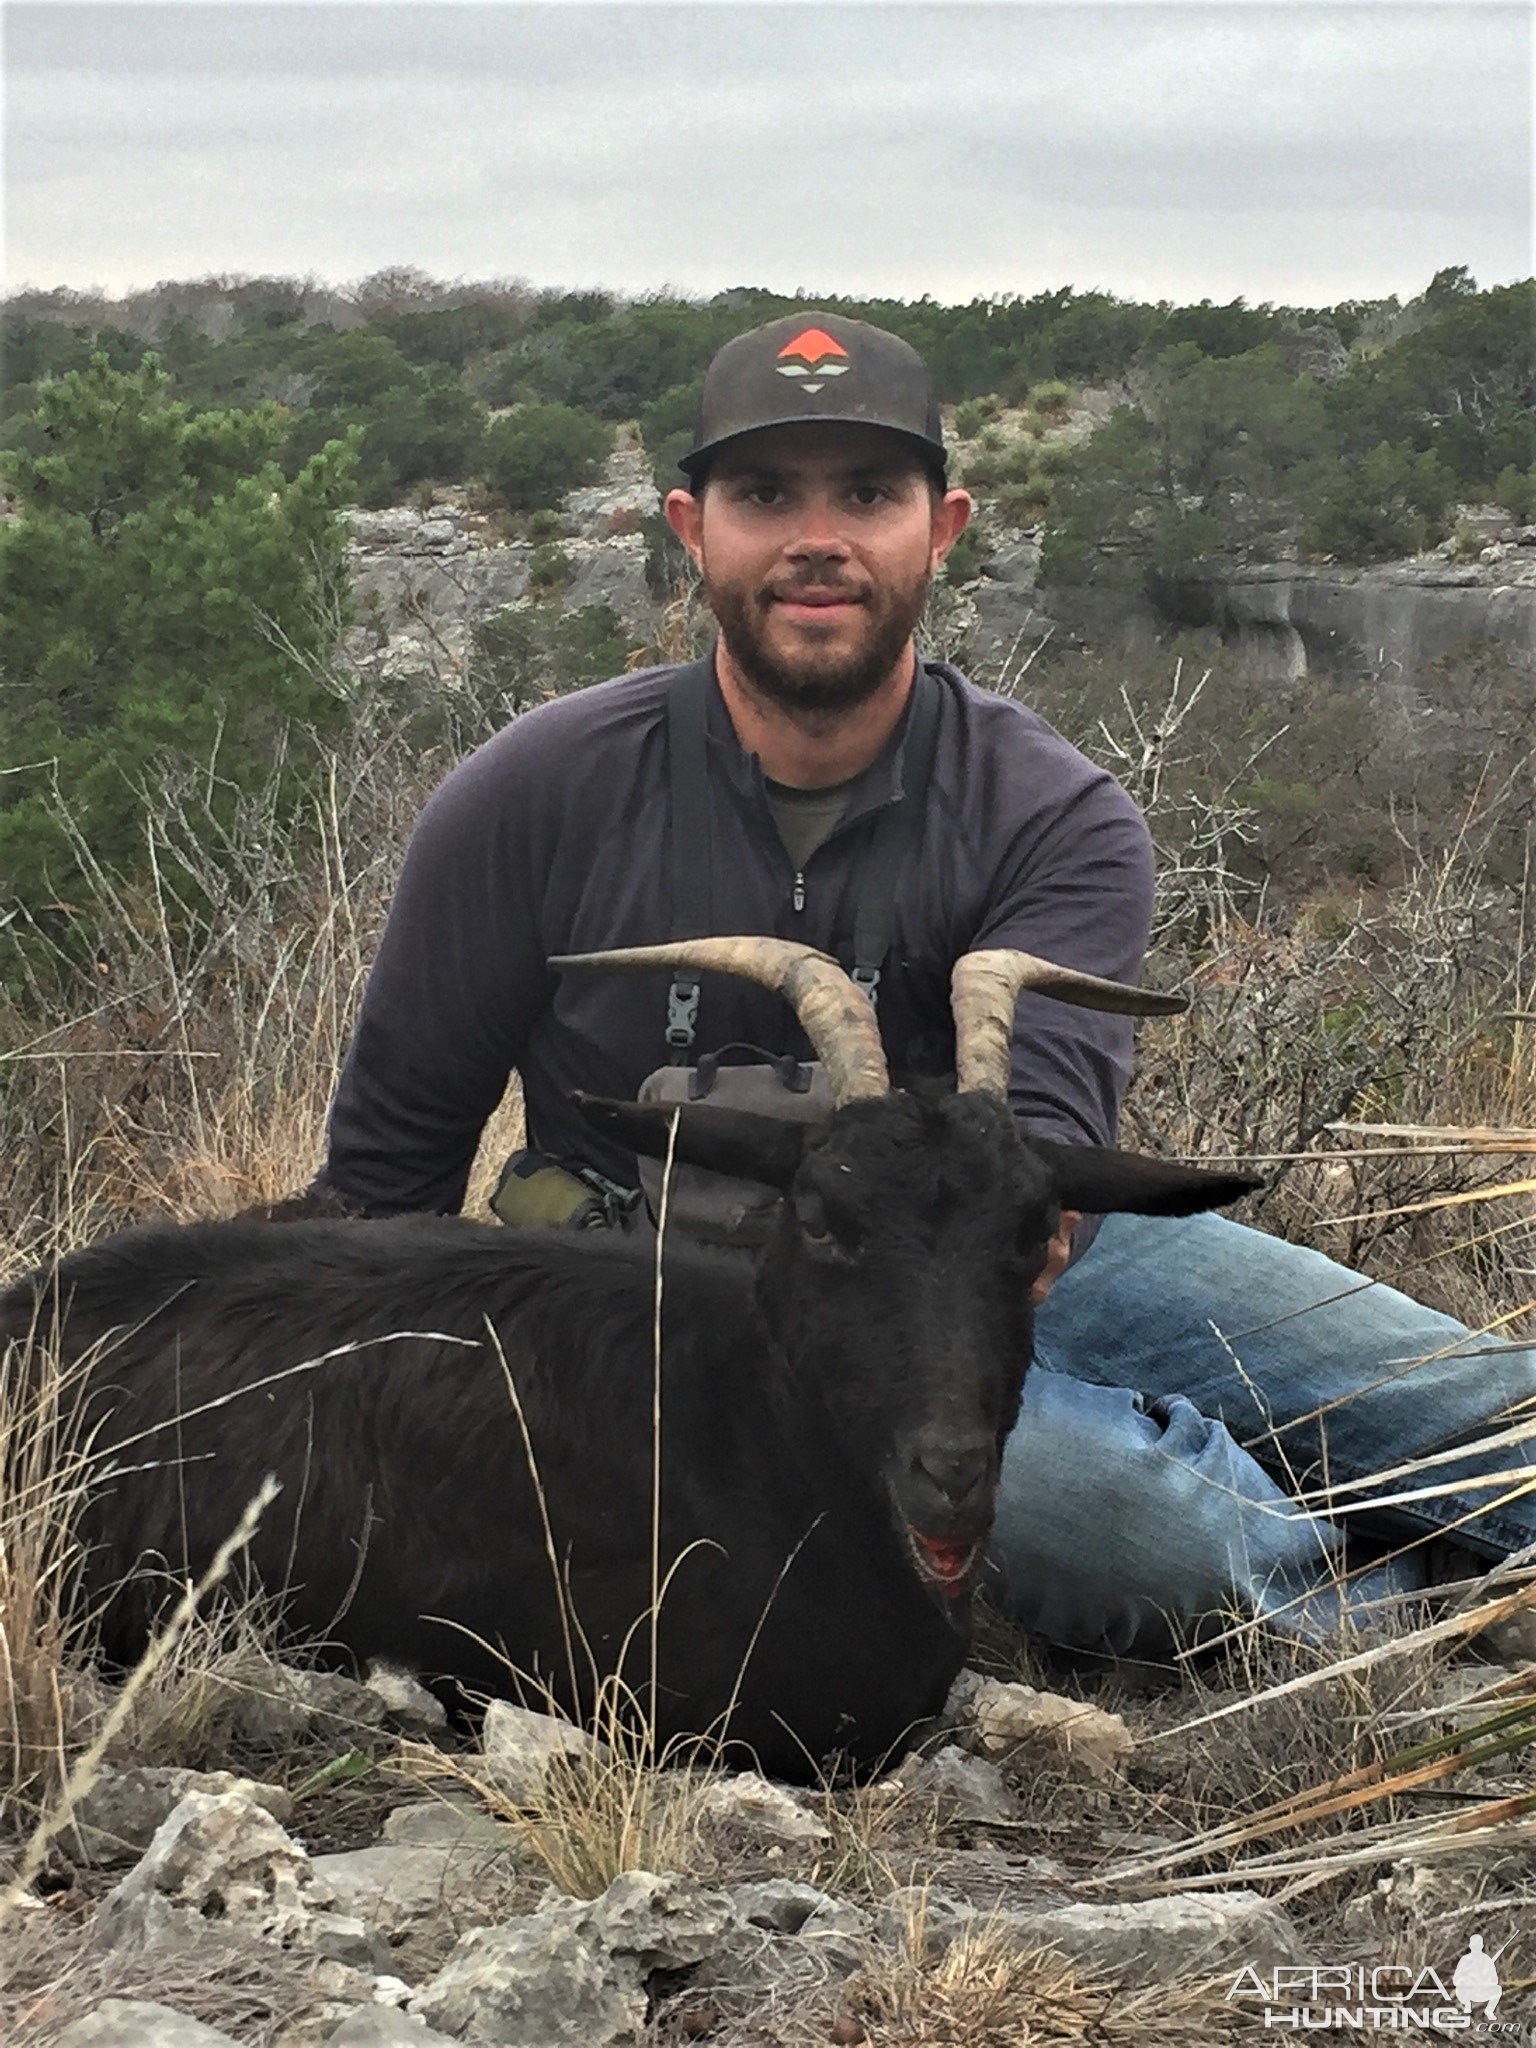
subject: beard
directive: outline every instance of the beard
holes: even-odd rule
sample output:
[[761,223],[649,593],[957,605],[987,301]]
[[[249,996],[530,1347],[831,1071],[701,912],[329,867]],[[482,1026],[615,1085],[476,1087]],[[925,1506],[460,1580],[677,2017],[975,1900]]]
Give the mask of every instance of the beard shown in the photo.
[[[858,643],[851,649],[810,644],[792,657],[781,656],[768,642],[774,599],[767,591],[752,591],[716,583],[703,568],[704,591],[731,656],[756,692],[782,710],[793,713],[831,713],[853,709],[871,698],[890,677],[921,616],[932,577],[925,573],[911,585],[896,591],[860,591],[866,619]],[[787,586],[777,594],[792,597],[794,588]],[[820,578],[814,587],[826,589],[826,578]]]

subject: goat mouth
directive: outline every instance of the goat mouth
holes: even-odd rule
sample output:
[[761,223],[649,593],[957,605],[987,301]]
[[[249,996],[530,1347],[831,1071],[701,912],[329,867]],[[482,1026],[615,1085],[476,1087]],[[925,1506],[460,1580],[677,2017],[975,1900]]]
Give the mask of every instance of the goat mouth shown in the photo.
[[909,1522],[904,1522],[903,1531],[911,1557],[921,1579],[940,1590],[949,1598],[957,1598],[967,1589],[983,1548],[984,1539],[979,1537],[967,1544],[950,1539],[925,1537]]

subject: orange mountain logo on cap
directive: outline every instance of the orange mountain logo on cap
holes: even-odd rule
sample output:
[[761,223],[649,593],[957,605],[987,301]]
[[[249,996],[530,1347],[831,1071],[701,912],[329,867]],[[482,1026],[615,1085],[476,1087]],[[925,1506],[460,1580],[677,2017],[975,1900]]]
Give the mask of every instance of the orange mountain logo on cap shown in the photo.
[[808,396],[821,390],[826,380],[844,374],[852,367],[846,349],[823,329],[814,326],[802,330],[782,347],[775,366],[779,374],[796,381],[799,388]]

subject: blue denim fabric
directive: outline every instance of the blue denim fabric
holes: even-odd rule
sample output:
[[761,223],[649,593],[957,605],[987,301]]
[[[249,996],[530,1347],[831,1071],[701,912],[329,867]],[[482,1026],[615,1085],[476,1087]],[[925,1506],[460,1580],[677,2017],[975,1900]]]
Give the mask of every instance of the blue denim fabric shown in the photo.
[[[1176,1220],[1110,1216],[1089,1253],[1056,1283],[1038,1316],[1037,1359],[1004,1460],[993,1554],[1007,1607],[1025,1627],[1074,1649],[1159,1655],[1173,1638],[1194,1639],[1236,1614],[1266,1614],[1304,1633],[1327,1624],[1339,1606],[1426,1584],[1424,1537],[1454,1530],[1454,1541],[1492,1561],[1536,1542],[1536,1442],[1521,1443],[1368,1491],[1370,1496],[1525,1465],[1534,1490],[1507,1501],[1515,1483],[1328,1522],[1294,1505],[1292,1494],[1361,1478],[1536,1416],[1536,1350],[1470,1334],[1462,1324],[1316,1254],[1209,1213]],[[1405,1543],[1408,1553],[1376,1569],[1361,1563]]]

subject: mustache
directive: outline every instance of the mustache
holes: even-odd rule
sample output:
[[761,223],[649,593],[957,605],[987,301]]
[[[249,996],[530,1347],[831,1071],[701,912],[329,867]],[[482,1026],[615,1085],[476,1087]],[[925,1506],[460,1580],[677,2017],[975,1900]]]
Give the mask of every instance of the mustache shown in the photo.
[[808,595],[864,603],[869,595],[868,587],[822,576],[807,576],[784,583],[776,583],[765,587],[764,596],[769,599],[794,600]]

